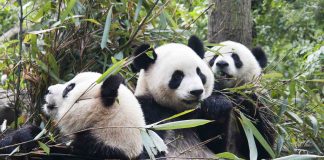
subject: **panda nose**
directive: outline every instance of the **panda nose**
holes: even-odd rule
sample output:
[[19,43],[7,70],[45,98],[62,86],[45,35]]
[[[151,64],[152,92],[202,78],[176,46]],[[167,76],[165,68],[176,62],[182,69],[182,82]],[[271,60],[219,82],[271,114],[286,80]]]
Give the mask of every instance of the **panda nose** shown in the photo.
[[215,64],[220,68],[224,68],[228,66],[229,64],[227,62],[223,61],[220,61]]
[[199,97],[203,92],[203,90],[201,89],[197,90],[194,90],[190,91],[190,94],[195,95],[193,96]]

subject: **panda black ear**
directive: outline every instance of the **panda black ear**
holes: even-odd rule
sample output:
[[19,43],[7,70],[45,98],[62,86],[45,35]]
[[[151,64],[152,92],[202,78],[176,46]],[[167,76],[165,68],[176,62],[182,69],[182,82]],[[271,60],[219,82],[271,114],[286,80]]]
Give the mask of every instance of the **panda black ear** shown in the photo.
[[[137,48],[133,54],[133,58],[134,56],[135,58],[131,67],[132,71],[134,72],[138,72],[142,69],[144,69],[146,70],[150,65],[154,63],[157,58],[157,54],[155,53],[154,49],[151,48],[150,45],[146,44],[144,44],[138,47]],[[150,52],[151,50],[152,56],[151,58],[147,53],[148,52]]]
[[110,106],[115,102],[116,98],[118,95],[118,89],[121,83],[122,84],[123,84],[125,80],[124,79],[120,74],[115,74],[117,75],[112,75],[107,78],[103,83],[101,87],[101,93],[102,101],[105,107],[106,106]]
[[200,57],[203,59],[204,58],[204,54],[205,54],[203,42],[197,37],[194,35],[193,35],[189,38],[188,42],[188,46],[194,50],[198,55]]
[[265,68],[267,65],[267,57],[265,53],[261,47],[255,47],[257,48],[253,48],[252,51],[253,54],[259,63],[261,67],[261,68]]

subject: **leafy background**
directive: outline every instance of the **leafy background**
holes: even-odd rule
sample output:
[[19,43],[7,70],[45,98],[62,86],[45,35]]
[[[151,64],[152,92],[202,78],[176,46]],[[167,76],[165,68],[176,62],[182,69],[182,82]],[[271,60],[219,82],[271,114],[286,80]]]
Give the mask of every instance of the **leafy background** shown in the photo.
[[[23,125],[27,121],[43,125],[47,122],[41,112],[41,107],[46,89],[49,85],[70,80],[76,73],[84,71],[95,71],[103,73],[114,63],[129,56],[135,46],[144,42],[157,46],[169,42],[181,42],[186,43],[188,36],[194,34],[205,40],[207,33],[208,10],[214,7],[205,0],[179,0],[175,1],[167,0],[158,1],[154,0],[113,0],[109,1],[61,0],[56,1],[46,0],[23,0],[21,5],[16,1],[0,0],[0,62],[0,75],[7,75],[8,77],[1,87],[10,91],[14,92],[18,85],[28,94],[28,101],[23,103],[19,100],[15,107],[25,113],[9,126]],[[270,60],[270,64],[265,70],[265,74],[261,81],[264,88],[269,91],[270,96],[262,98],[268,104],[276,115],[275,120],[275,127],[278,137],[275,150],[278,157],[295,153],[308,153],[323,155],[324,142],[323,125],[324,111],[323,102],[324,86],[323,72],[324,32],[324,0],[269,0],[257,1],[252,2],[253,20],[253,41],[255,46],[262,46],[266,51]],[[129,86],[134,89],[136,82],[136,77],[127,65],[120,71],[128,81]],[[3,37],[9,30],[13,30],[15,34],[9,38]],[[19,22],[22,22],[23,32],[19,35]],[[23,14],[20,19],[19,15],[22,6]],[[17,77],[21,77],[20,82]]]

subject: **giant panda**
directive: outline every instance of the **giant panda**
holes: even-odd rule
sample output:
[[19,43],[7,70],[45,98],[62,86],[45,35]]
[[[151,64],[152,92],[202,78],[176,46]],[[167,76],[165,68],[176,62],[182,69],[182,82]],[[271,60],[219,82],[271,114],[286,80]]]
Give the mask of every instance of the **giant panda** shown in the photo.
[[51,116],[54,116],[63,135],[71,135],[72,142],[71,144],[72,152],[79,155],[92,156],[99,158],[106,158],[129,159],[139,158],[143,152],[143,145],[139,127],[145,127],[144,117],[140,106],[134,95],[126,86],[122,84],[124,80],[120,75],[110,76],[103,82],[99,84],[95,82],[102,74],[91,72],[84,72],[78,74],[71,80],[63,84],[49,87],[49,91],[46,97],[46,109],[56,109],[54,110],[48,110]]
[[[271,111],[260,102],[256,93],[248,93],[245,95],[241,95],[237,93],[233,93],[225,89],[241,86],[245,84],[252,83],[258,86],[258,78],[260,78],[262,68],[266,67],[267,61],[266,55],[260,47],[250,50],[242,44],[231,41],[225,41],[214,47],[206,53],[204,60],[210,65],[215,77],[214,91],[212,95],[203,101],[201,109],[205,117],[206,117],[215,121],[202,127],[199,133],[201,139],[204,140],[217,135],[222,137],[206,145],[216,153],[228,151],[245,158],[249,158],[249,146],[243,129],[239,122],[239,114],[234,110],[238,110],[242,112],[254,122],[258,130],[272,147],[274,143],[274,132],[273,127],[270,122],[272,118]],[[258,158],[270,158],[270,156],[265,149],[261,146],[259,142],[256,142],[258,153]],[[215,128],[207,133],[206,130],[210,128]]]
[[[210,95],[213,89],[214,76],[208,65],[203,61],[204,53],[203,43],[195,36],[189,38],[188,45],[176,43],[171,43],[163,45],[153,49],[148,44],[144,44],[138,47],[133,53],[134,60],[132,66],[134,71],[140,72],[135,90],[135,94],[141,105],[144,113],[145,119],[148,124],[154,123],[166,118],[170,117],[175,114],[187,110],[199,107],[199,102]],[[157,132],[162,138],[168,146],[168,152],[165,156],[168,158],[213,158],[214,154],[206,147],[200,139],[195,128],[185,129],[162,131]],[[192,119],[199,116],[195,114],[189,114],[175,120]]]

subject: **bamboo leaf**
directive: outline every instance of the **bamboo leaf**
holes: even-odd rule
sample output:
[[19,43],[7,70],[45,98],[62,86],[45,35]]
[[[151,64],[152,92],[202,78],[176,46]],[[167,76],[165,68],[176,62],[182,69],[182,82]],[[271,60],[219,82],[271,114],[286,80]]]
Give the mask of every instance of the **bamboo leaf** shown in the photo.
[[152,149],[155,149],[151,147],[153,146],[153,143],[150,137],[146,131],[145,129],[141,129],[140,131],[143,142],[144,147],[146,151],[150,158],[150,159],[155,160],[155,157]]
[[151,130],[147,130],[147,131],[155,146],[159,152],[167,152],[167,147],[162,138],[157,134],[153,131]]
[[168,22],[170,26],[172,26],[173,29],[178,29],[177,23],[173,20],[173,19],[167,12],[163,12],[166,19],[167,19],[167,23]]
[[222,152],[224,153],[219,153],[214,156],[218,159],[222,159],[237,160],[245,160],[243,159],[238,157],[234,154],[229,152]]
[[83,21],[87,21],[101,26],[101,25],[97,20],[93,19],[83,19]]
[[13,155],[14,153],[19,152],[20,148],[20,146],[17,146],[9,155],[9,157]]
[[290,111],[286,111],[286,113],[285,111],[286,115],[296,122],[300,124],[303,124],[303,120],[296,114]]
[[143,0],[139,0],[135,11],[134,21],[136,22],[138,18],[139,13],[141,9]]
[[277,154],[280,155],[284,142],[284,137],[281,135],[279,135],[277,145],[276,149],[277,147]]
[[265,149],[270,155],[273,158],[275,158],[275,154],[271,147],[264,138],[258,130],[250,120],[247,117],[246,118],[242,112],[240,114],[241,118],[246,126],[250,129],[251,129],[252,132],[255,137]]
[[151,127],[157,130],[170,130],[179,129],[190,128],[206,124],[211,122],[213,121],[201,119],[194,119],[190,120],[186,120],[178,121],[156,125],[155,125]]
[[306,80],[307,82],[311,82],[324,83],[324,79],[314,79],[310,80]]
[[320,158],[324,158],[324,156],[314,155],[309,155],[311,154],[307,155],[300,155],[295,154],[287,156],[274,159],[275,160],[307,160]]
[[282,78],[283,76],[281,73],[277,72],[271,72],[273,73],[264,74],[262,77],[262,78],[267,79],[271,79]]
[[50,148],[45,144],[39,141],[37,141],[41,149],[47,154],[51,153],[50,152]]
[[39,22],[37,23],[41,22],[41,20],[44,15],[44,13],[48,13],[51,8],[52,3],[53,2],[49,1],[45,3],[38,11],[35,16],[30,19],[34,22]]
[[149,58],[154,59],[153,52],[154,51],[150,50],[145,53]]
[[66,20],[65,19],[71,11],[74,6],[75,6],[76,2],[76,0],[70,0],[67,5],[67,6],[64,10],[61,16],[60,20],[62,21]]
[[241,112],[240,115],[241,113],[241,117],[240,121],[242,125],[244,131],[247,139],[248,141],[250,155],[249,158],[251,160],[256,160],[258,155],[258,153],[255,142],[252,130],[247,123],[249,122],[246,122],[250,120],[247,119],[243,117],[245,117]]
[[35,136],[34,140],[37,140],[46,133],[46,129],[44,128],[39,134]]
[[125,58],[120,61],[114,64],[103,73],[101,77],[98,78],[96,82],[97,84],[102,82],[103,81],[111,75],[117,74],[123,66],[125,63],[127,59],[128,58]]
[[176,118],[189,113],[194,111],[196,109],[189,109],[191,110],[187,110],[179,113],[167,118],[160,121],[159,122],[159,123],[162,122]]
[[5,118],[1,126],[1,130],[0,131],[2,132],[6,130],[7,126],[7,120]]
[[37,63],[42,70],[47,73],[48,72],[50,76],[56,80],[56,81],[61,82],[63,81],[59,78],[57,76],[52,70],[48,68],[48,66],[41,61],[37,60],[36,61]]
[[312,126],[313,131],[315,138],[317,135],[319,130],[318,123],[317,119],[313,116],[312,115],[308,115],[307,118],[306,122],[311,126]]
[[107,44],[107,42],[109,38],[109,33],[112,17],[112,10],[113,6],[111,6],[108,12],[105,24],[104,31],[102,36],[101,45],[101,49],[105,48]]

